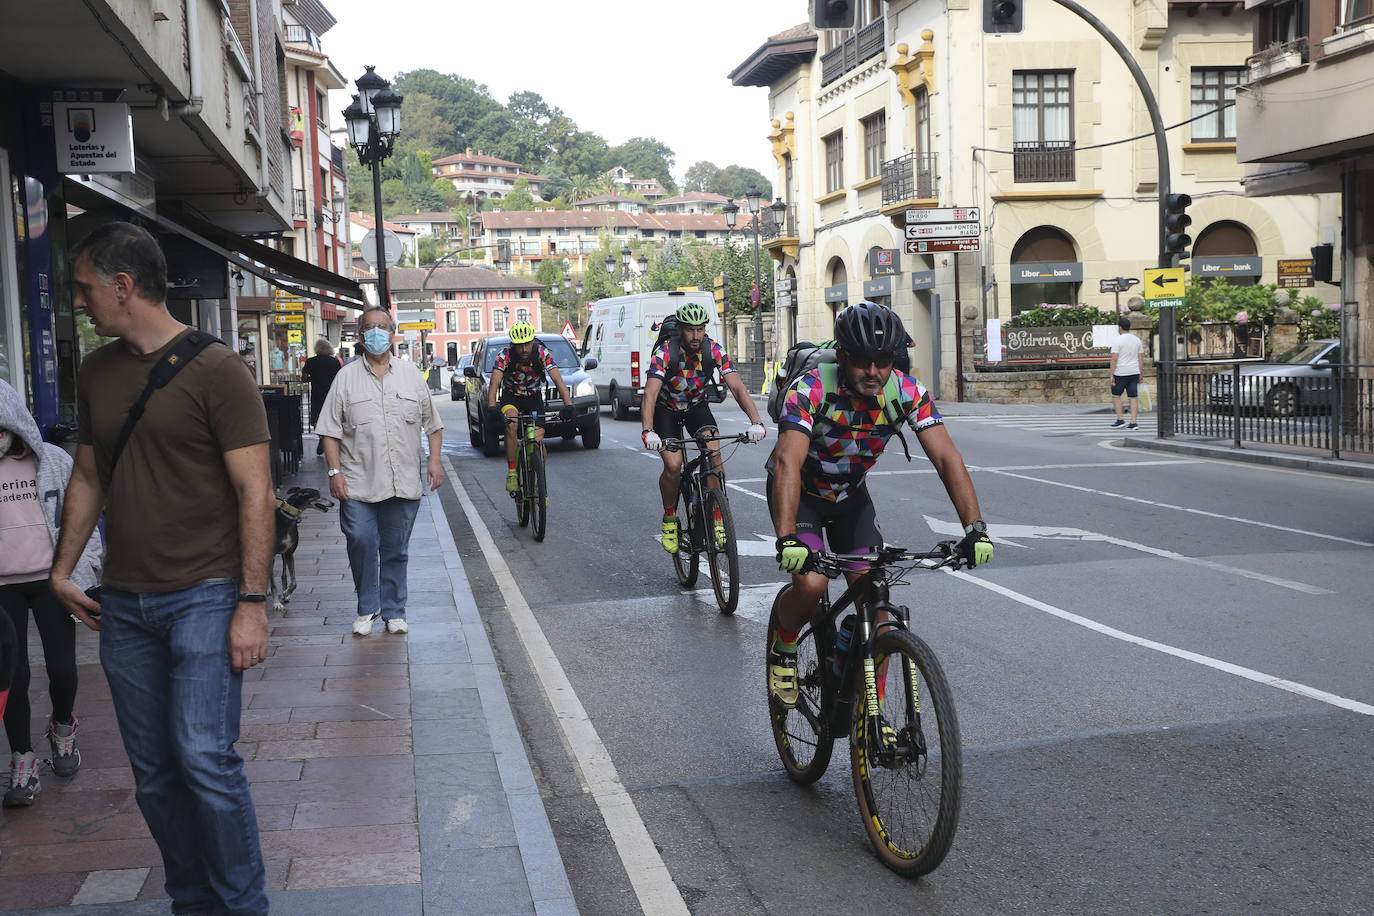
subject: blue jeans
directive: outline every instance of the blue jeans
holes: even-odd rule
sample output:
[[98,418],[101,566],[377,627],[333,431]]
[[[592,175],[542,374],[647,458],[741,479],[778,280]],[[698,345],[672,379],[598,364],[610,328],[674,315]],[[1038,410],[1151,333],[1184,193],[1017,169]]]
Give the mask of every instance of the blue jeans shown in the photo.
[[382,619],[404,618],[407,593],[408,546],[420,501],[394,497],[372,504],[350,499],[340,502],[340,521],[358,599],[357,616],[370,616],[380,612]]
[[124,745],[135,776],[137,802],[160,849],[166,870],[165,888],[175,913],[267,914],[265,874],[254,807],[242,760],[233,746],[239,736],[242,675],[231,671],[226,632],[236,608],[237,584],[231,579],[211,579],[179,592],[133,593],[106,588],[102,597],[100,652]]

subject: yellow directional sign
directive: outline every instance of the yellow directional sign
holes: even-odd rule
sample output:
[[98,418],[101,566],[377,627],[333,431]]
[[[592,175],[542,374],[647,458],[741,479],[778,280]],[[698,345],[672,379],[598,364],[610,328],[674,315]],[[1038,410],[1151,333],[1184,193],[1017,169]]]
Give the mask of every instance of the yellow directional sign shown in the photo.
[[1143,270],[1143,291],[1145,300],[1172,299],[1181,299],[1185,292],[1185,273],[1182,267],[1147,269]]
[[273,312],[304,312],[307,308],[307,300],[274,300],[272,306]]
[[289,343],[303,343],[303,330],[288,329],[287,334]]
[[305,316],[301,314],[274,314],[270,316],[270,323],[277,325],[303,325],[305,322]]
[[435,330],[435,322],[431,320],[422,321],[402,322],[398,325],[398,330],[403,331],[431,331]]

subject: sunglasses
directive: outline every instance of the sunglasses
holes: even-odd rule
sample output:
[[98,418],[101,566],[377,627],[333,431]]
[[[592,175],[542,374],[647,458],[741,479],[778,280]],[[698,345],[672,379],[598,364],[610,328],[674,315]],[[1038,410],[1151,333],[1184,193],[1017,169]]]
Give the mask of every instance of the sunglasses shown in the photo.
[[886,369],[892,367],[893,359],[891,354],[850,353],[847,358],[850,365],[859,368],[866,368],[871,365],[879,369]]

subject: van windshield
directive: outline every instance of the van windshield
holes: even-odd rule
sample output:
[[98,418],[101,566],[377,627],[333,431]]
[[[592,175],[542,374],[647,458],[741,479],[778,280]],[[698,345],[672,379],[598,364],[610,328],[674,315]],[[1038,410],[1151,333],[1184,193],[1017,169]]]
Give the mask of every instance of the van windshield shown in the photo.
[[[550,353],[556,366],[562,371],[581,369],[581,363],[571,345],[565,338],[556,335],[542,336],[537,338]],[[486,374],[491,374],[496,358],[510,344],[509,337],[489,341],[485,351],[482,370]]]

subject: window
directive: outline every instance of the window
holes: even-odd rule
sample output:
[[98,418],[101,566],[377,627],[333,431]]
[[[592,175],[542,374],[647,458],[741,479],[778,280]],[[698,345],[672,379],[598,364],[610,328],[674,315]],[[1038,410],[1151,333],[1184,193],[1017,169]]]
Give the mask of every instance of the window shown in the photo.
[[530,319],[530,311],[526,308],[518,308],[516,313],[517,317],[517,322],[521,322],[528,323]]
[[449,301],[454,300],[458,297],[456,291],[449,290],[447,291],[441,291],[439,298],[442,300]]
[[843,167],[843,131],[838,131],[827,136],[823,140],[825,152],[826,174],[826,192],[830,193],[844,188]]
[[1235,141],[1235,106],[1217,110],[1224,103],[1235,103],[1237,86],[1242,82],[1245,72],[1244,67],[1224,68],[1194,68],[1191,72],[1191,115],[1197,119],[1192,122],[1191,137],[1194,142],[1225,141]]
[[526,237],[539,237],[541,230],[537,228],[526,228]]
[[507,314],[505,308],[497,308],[492,310],[493,327],[493,331],[498,332],[502,332],[506,330],[506,320]]
[[880,177],[885,145],[885,112],[879,111],[861,121],[864,138],[864,179]]
[[930,108],[928,91],[922,86],[915,95],[916,131],[916,153],[927,153],[932,152],[930,129]]
[[1014,180],[1018,182],[1053,181],[1070,181],[1074,179],[1074,163],[1072,131],[1071,71],[1021,71],[1013,73],[1013,122]]
[[457,333],[457,313],[454,311],[447,311],[445,321],[445,329],[447,333]]
[[1267,9],[1269,17],[1269,40],[1273,43],[1290,43],[1308,36],[1308,0],[1281,0]]
[[481,332],[482,328],[481,315],[481,310],[477,309],[469,309],[469,332]]
[[1346,0],[1345,7],[1345,13],[1342,24],[1349,26],[1351,25],[1364,24],[1366,20],[1374,20],[1374,0]]
[[694,230],[695,237],[699,239],[703,239],[707,238],[707,231],[703,230]]
[[466,298],[469,300],[480,300],[486,298],[484,291],[480,290],[471,290],[466,292]]

